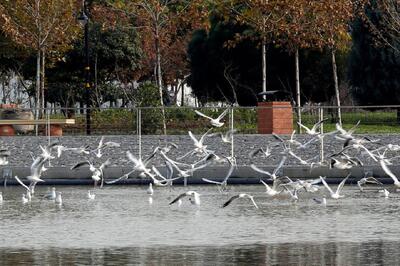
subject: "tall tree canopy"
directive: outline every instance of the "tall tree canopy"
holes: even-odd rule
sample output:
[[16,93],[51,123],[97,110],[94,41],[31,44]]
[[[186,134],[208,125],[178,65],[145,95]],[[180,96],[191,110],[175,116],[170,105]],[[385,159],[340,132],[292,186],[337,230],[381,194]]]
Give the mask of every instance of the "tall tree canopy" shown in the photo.
[[385,26],[382,14],[384,10],[379,9],[379,5],[376,5],[376,1],[371,1],[372,5],[365,9],[365,14],[368,18],[368,22],[360,18],[355,21],[352,27],[352,31],[353,43],[349,60],[349,79],[350,83],[353,87],[353,93],[359,104],[364,105],[395,104],[400,104],[400,54],[395,50],[400,48],[400,43],[390,40],[390,35],[386,36],[388,42],[395,46],[394,48],[389,45],[383,45],[377,41],[375,29],[385,31]]

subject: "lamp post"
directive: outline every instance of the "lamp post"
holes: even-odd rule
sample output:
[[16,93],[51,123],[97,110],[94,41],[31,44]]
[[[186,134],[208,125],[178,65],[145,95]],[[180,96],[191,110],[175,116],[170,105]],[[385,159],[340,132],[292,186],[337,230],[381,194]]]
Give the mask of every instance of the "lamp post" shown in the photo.
[[91,108],[90,97],[91,90],[90,77],[90,73],[89,50],[89,18],[87,15],[87,8],[85,0],[83,0],[82,3],[82,11],[78,18],[79,23],[84,26],[84,38],[85,60],[85,65],[84,69],[85,75],[85,90],[86,112],[86,131],[87,135],[91,135],[91,116],[90,111],[91,113],[90,106]]

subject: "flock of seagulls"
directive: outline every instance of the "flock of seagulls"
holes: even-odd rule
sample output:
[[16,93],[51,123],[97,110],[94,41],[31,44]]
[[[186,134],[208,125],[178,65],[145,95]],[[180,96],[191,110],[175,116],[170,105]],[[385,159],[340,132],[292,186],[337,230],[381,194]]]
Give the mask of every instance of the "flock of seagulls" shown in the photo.
[[[316,203],[326,205],[328,197],[335,200],[339,200],[344,197],[342,193],[343,187],[350,176],[350,168],[357,166],[364,166],[362,156],[376,162],[389,177],[393,179],[395,189],[400,187],[400,182],[390,169],[393,159],[399,156],[393,154],[400,150],[400,146],[393,144],[384,145],[375,140],[365,137],[360,137],[353,135],[361,121],[347,131],[340,124],[336,124],[336,130],[326,133],[321,132],[321,127],[327,119],[323,119],[315,124],[310,128],[302,124],[298,123],[311,138],[304,143],[297,139],[295,131],[288,137],[273,134],[274,140],[269,146],[250,151],[249,157],[253,162],[256,157],[268,158],[277,154],[281,157],[279,163],[272,172],[266,170],[252,162],[250,166],[253,170],[263,175],[259,182],[265,187],[266,196],[272,198],[284,195],[292,201],[297,202],[303,193],[315,193],[324,188],[328,196],[320,198],[312,197]],[[149,203],[153,202],[152,196],[156,193],[152,186],[172,188],[174,181],[182,178],[186,179],[192,177],[193,173],[212,164],[228,164],[228,170],[223,180],[218,181],[207,178],[201,179],[205,182],[215,185],[220,193],[224,194],[228,189],[228,181],[237,166],[235,157],[233,153],[229,156],[218,155],[207,147],[207,139],[217,137],[224,143],[233,144],[234,135],[236,131],[232,128],[226,133],[211,131],[224,125],[223,119],[228,113],[228,108],[215,119],[196,110],[196,114],[209,120],[211,127],[198,139],[191,131],[187,132],[193,143],[192,150],[173,159],[169,154],[170,150],[179,148],[177,144],[169,142],[162,146],[158,146],[146,157],[136,156],[129,151],[125,153],[131,164],[131,170],[119,178],[105,181],[104,169],[112,163],[108,159],[97,165],[90,159],[79,162],[72,166],[71,170],[88,167],[95,187],[100,183],[100,189],[106,184],[113,184],[129,178],[134,173],[143,178],[149,178],[151,181],[146,192],[149,196]],[[36,156],[32,154],[32,162],[29,175],[25,177],[27,185],[16,175],[14,179],[26,190],[21,199],[23,203],[30,202],[34,196],[36,183],[46,182],[40,177],[47,170],[45,163],[68,152],[80,155],[93,156],[101,160],[107,149],[120,147],[119,143],[107,141],[102,136],[96,148],[92,149],[88,146],[78,147],[66,147],[57,142],[52,143],[46,146],[39,146],[40,154]],[[349,171],[335,190],[331,188],[323,177],[308,180],[292,179],[281,174],[281,170],[289,157],[303,165],[308,165],[311,172],[316,166],[340,169]],[[328,156],[323,160],[318,156],[311,158],[305,159],[298,155],[301,150],[309,148],[310,144],[324,141],[325,136],[331,136],[343,142],[340,150]],[[191,204],[199,206],[201,193],[191,190],[177,196],[168,205],[176,204],[180,206],[186,198]],[[247,200],[255,209],[259,208],[252,195],[244,193],[238,193],[225,201],[221,207],[227,207],[237,200]],[[360,192],[364,192],[364,188],[367,184],[382,185],[380,181],[366,173],[365,177],[356,182]],[[42,198],[51,200],[58,204],[62,204],[62,193],[53,188]],[[157,157],[161,158],[165,163],[166,173],[162,174],[151,162]],[[0,165],[8,165],[9,150],[0,150]],[[90,189],[87,194],[87,200],[95,200],[95,194]],[[382,188],[381,193],[387,198],[390,194],[388,190]],[[0,192],[0,203],[4,197]]]

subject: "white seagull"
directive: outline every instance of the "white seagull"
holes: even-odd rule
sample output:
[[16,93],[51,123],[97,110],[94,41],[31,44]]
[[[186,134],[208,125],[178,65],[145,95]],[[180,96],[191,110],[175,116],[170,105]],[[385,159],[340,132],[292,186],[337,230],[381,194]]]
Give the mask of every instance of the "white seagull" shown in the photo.
[[27,198],[25,193],[23,193],[22,196],[22,203],[25,204],[29,202],[28,198]]
[[213,133],[209,135],[211,137],[216,136],[220,136],[222,140],[222,142],[227,143],[232,143],[232,139],[233,135],[237,130],[235,129],[227,131],[224,135],[222,132]]
[[81,162],[78,163],[72,167],[71,166],[71,170],[74,170],[80,167],[87,165],[89,166],[89,170],[92,172],[92,176],[91,177],[94,181],[94,186],[96,186],[98,181],[102,180],[101,181],[101,186],[99,187],[103,187],[104,181],[104,170],[108,165],[109,167],[110,163],[109,159],[108,159],[98,167],[95,166],[88,160]]
[[363,188],[362,186],[368,183],[373,184],[383,185],[382,183],[375,178],[371,176],[367,177],[367,172],[364,177],[358,181],[357,180],[357,185],[361,192],[363,192]]
[[269,172],[265,170],[263,170],[259,168],[253,164],[250,165],[252,169],[260,173],[265,174],[269,176],[274,180],[278,179],[277,178],[277,175],[279,171],[285,162],[287,158],[286,156],[283,156],[279,164],[274,170],[272,173]]
[[383,161],[385,160],[380,160],[379,162],[382,168],[386,174],[390,177],[391,177],[394,182],[394,185],[398,188],[400,188],[400,183],[398,179],[393,173],[387,166],[385,162]]
[[325,206],[326,206],[327,202],[326,198],[325,197],[321,198],[323,199],[313,198],[314,202],[319,203],[317,204],[321,204]]
[[54,187],[52,187],[51,191],[50,191],[43,197],[46,199],[51,200],[55,200],[56,198],[56,188]]
[[220,121],[225,117],[229,110],[230,109],[226,109],[216,118],[215,119],[208,116],[202,113],[197,110],[195,110],[196,114],[197,114],[210,120],[211,125],[215,126],[216,127],[221,127],[225,124],[224,123]]
[[153,195],[154,191],[152,187],[152,183],[149,183],[149,186],[147,190],[146,191],[148,195]]
[[320,176],[320,178],[322,182],[327,189],[330,193],[330,195],[333,199],[337,199],[345,197],[342,195],[340,195],[340,193],[345,183],[350,176],[349,174],[347,177],[343,179],[337,188],[336,192],[333,192],[332,190],[326,182],[324,178]]
[[[179,195],[179,196],[169,203],[169,205],[171,205],[178,201],[187,196],[190,197],[189,200],[190,200],[192,204],[199,206],[200,204],[200,194],[194,191],[189,191],[184,193],[183,193]],[[194,198],[192,200],[191,196],[192,197]]]
[[90,190],[88,190],[87,197],[89,200],[94,200],[96,195]]
[[360,123],[360,119],[356,124],[355,126],[354,126],[350,129],[346,131],[342,127],[338,122],[336,125],[336,129],[341,133],[338,136],[341,138],[347,139],[351,139],[355,138],[351,135],[353,134]]
[[57,192],[57,195],[55,201],[56,204],[61,205],[62,203],[62,199],[61,192]]
[[199,154],[197,155],[213,153],[214,152],[207,149],[207,145],[204,145],[204,141],[208,134],[212,129],[213,128],[211,128],[201,136],[199,140],[195,137],[191,131],[188,131],[188,133],[194,144],[195,148],[177,159],[180,160],[187,157],[188,156],[190,156],[194,154]]
[[278,180],[274,180],[273,183],[272,187],[271,187],[266,183],[262,180],[259,181],[265,186],[267,195],[271,197],[273,197],[281,193],[283,189],[282,190],[278,190],[279,184]]
[[231,204],[231,202],[235,200],[236,199],[242,198],[246,198],[250,199],[255,208],[258,209],[258,207],[254,200],[254,197],[248,194],[242,193],[239,194],[232,197],[227,201],[223,204],[222,208],[226,207]]
[[227,182],[229,178],[232,174],[234,170],[235,166],[234,164],[230,164],[229,170],[228,171],[224,179],[220,182],[212,180],[206,178],[202,178],[202,180],[209,183],[216,184],[220,192],[226,190],[227,184]]
[[316,135],[320,134],[319,130],[321,125],[323,122],[328,120],[328,118],[321,120],[314,124],[312,128],[311,129],[307,127],[299,122],[297,122],[298,125],[306,130],[306,133],[310,135]]
[[0,152],[0,165],[6,165],[10,162],[8,162],[8,157],[10,156],[10,152],[6,149],[1,149]]
[[103,154],[102,153],[102,149],[104,149],[108,147],[120,147],[120,144],[115,142],[110,141],[106,142],[104,142],[104,136],[102,136],[100,140],[97,148],[91,151],[92,152],[96,155],[97,158],[101,158]]

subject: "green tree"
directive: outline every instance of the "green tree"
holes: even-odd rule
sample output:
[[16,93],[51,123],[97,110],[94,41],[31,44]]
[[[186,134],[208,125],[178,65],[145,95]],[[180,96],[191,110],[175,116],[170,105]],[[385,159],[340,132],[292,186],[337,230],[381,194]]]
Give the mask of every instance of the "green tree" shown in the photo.
[[[360,105],[400,104],[400,56],[395,49],[400,49],[400,45],[396,42],[392,42],[396,47],[381,45],[377,42],[375,33],[369,24],[372,23],[378,30],[384,27],[381,14],[382,10],[377,9],[376,4],[366,8],[365,14],[368,18],[368,22],[361,18],[356,20],[352,26],[352,34],[353,44],[350,55],[349,72],[349,79],[350,83],[353,87],[353,94]],[[392,40],[388,39],[389,43]]]
[[[72,0],[16,0],[12,1],[4,0],[0,0],[0,14],[2,21],[2,28],[6,34],[10,36],[17,44],[33,49],[36,53],[36,108],[44,107],[45,64],[46,55],[57,58],[64,52],[70,48],[70,43],[77,35],[79,31],[75,15],[79,6]],[[39,115],[39,111],[36,111],[36,119]]]
[[[108,101],[112,102],[119,98],[125,99],[125,103],[129,100],[126,96],[126,92],[124,88],[132,88],[128,85],[136,78],[136,72],[140,69],[141,51],[139,44],[139,39],[134,29],[118,26],[111,28],[103,28],[101,24],[95,22],[90,24],[89,30],[90,40],[89,44],[90,48],[90,64],[93,66],[91,75],[94,77],[94,84],[92,94],[92,99],[98,107],[104,102]],[[49,92],[48,97],[51,102],[56,102],[61,101],[63,106],[71,106],[77,101],[83,102],[83,89],[80,85],[84,79],[84,74],[81,67],[85,57],[83,40],[79,39],[74,44],[73,49],[66,53],[62,60],[56,63],[54,67],[49,70]],[[62,93],[59,90],[60,86],[64,88]]]

